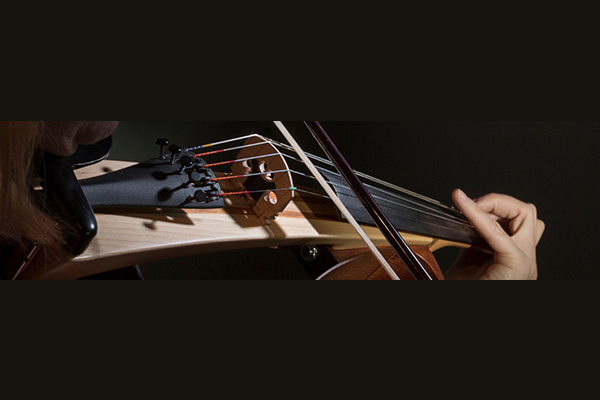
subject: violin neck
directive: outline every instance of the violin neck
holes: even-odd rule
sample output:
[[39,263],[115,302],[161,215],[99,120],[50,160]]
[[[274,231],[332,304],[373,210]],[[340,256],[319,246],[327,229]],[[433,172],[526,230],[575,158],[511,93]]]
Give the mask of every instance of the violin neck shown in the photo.
[[[462,213],[436,202],[431,202],[420,197],[379,188],[372,185],[364,185],[378,203],[385,213],[396,227],[402,227],[401,231],[467,245],[487,250],[488,245],[472,226]],[[374,226],[375,224],[371,217],[339,174],[331,171],[321,170],[322,174],[327,178],[344,204],[359,223]],[[344,219],[343,215],[339,212],[338,217]]]

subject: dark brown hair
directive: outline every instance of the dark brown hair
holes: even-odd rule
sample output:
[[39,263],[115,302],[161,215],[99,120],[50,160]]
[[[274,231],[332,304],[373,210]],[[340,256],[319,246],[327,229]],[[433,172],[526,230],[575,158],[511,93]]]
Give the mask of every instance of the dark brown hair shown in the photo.
[[32,241],[41,245],[57,245],[61,240],[61,233],[56,221],[37,205],[32,192],[34,176],[33,169],[37,158],[40,154],[39,150],[44,132],[44,121],[0,121],[0,243],[22,245],[25,240]]

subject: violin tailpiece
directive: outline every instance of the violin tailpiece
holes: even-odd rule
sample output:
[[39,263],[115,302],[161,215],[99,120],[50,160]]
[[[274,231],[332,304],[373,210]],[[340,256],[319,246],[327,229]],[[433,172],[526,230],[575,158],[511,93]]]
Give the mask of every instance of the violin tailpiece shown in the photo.
[[181,162],[174,163],[167,157],[163,158],[159,157],[113,172],[80,181],[81,186],[91,206],[95,208],[134,207],[200,209],[213,208],[224,208],[223,198],[216,195],[222,192],[218,182],[210,181],[215,175],[212,169],[202,167],[207,164],[202,158],[196,158],[191,162],[186,162],[185,157],[180,157]]

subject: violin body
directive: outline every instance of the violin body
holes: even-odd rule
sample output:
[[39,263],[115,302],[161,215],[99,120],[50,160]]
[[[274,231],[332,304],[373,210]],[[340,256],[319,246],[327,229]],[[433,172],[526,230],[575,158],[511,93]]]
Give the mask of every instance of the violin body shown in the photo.
[[[375,260],[365,247],[360,237],[347,222],[340,221],[333,206],[324,201],[310,198],[306,201],[298,194],[270,225],[263,225],[260,220],[252,211],[252,202],[243,197],[234,197],[226,199],[224,208],[208,209],[138,209],[116,208],[95,210],[95,216],[99,227],[97,235],[84,254],[70,259],[68,255],[47,264],[59,251],[41,258],[21,274],[20,279],[74,279],[137,264],[196,254],[261,247],[328,246],[341,264],[347,258],[360,264],[364,258],[373,264]],[[432,261],[433,268],[439,268],[429,253],[446,246],[469,247],[462,244],[448,242],[429,237],[404,233],[403,238],[427,260]],[[98,164],[76,170],[76,176],[82,180],[129,167],[136,163],[106,160]],[[384,248],[388,245],[386,240],[376,227],[364,226],[365,231],[378,247]],[[337,279],[355,279],[352,274],[340,276],[340,270],[333,277]],[[368,278],[368,273],[364,272],[355,278],[363,279]],[[227,184],[222,183],[224,190],[228,189]],[[363,259],[356,259],[356,255],[362,255]],[[344,270],[352,269],[347,265]]]
[[[136,203],[128,200],[123,203],[106,202],[103,193],[120,192],[128,185],[128,170],[146,171],[157,180],[164,181],[164,175],[180,174],[179,180],[171,184],[171,192],[176,193],[189,189],[191,172],[173,163],[176,157],[170,158],[174,169],[157,175],[155,167],[156,162],[136,163],[103,159],[82,166],[74,172],[90,201],[98,228],[97,233],[84,252],[74,255],[61,249],[44,249],[19,277],[19,279],[75,279],[142,263],[198,254],[263,247],[310,249],[326,249],[328,262],[313,278],[321,280],[385,280],[390,278],[366,247],[364,242],[354,228],[340,216],[339,210],[328,199],[297,190],[286,161],[272,146],[252,137],[245,144],[252,147],[242,150],[237,157],[245,159],[256,158],[256,162],[236,163],[229,172],[210,171],[208,177],[219,181],[218,191],[225,193],[238,193],[245,189],[249,194],[222,197],[210,207],[198,207],[198,201],[191,201],[191,194],[181,197],[176,204],[162,203],[160,185],[153,189],[148,185],[136,185],[134,192],[148,188],[147,197],[159,200]],[[434,279],[444,279],[433,253],[437,250],[449,246],[463,248],[478,247],[481,242],[472,229],[463,225],[458,228],[460,234],[456,236],[413,227],[399,233]],[[366,218],[361,221],[361,226],[401,279],[413,279],[411,274],[391,248],[383,234]],[[256,172],[257,168],[266,173],[261,178],[229,179],[244,174]],[[89,191],[87,182],[104,182],[106,188],[95,185],[94,192]],[[332,186],[335,179],[332,175],[330,179]]]

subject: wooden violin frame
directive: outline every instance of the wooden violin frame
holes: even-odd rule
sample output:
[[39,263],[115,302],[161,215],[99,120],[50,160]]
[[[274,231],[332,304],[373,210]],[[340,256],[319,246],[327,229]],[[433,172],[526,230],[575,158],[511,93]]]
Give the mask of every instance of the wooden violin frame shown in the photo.
[[[385,280],[389,278],[354,229],[345,221],[340,219],[339,213],[328,199],[288,189],[296,185],[291,172],[268,172],[289,170],[286,160],[270,142],[257,135],[248,139],[247,144],[256,144],[242,150],[237,158],[256,158],[254,163],[235,163],[230,172],[222,173],[215,172],[216,177],[244,175],[259,169],[267,187],[260,195],[224,196],[224,207],[211,209],[106,207],[94,209],[98,227],[98,233],[85,252],[74,258],[66,257],[60,250],[45,249],[21,275],[18,279],[75,279],[142,263],[204,253],[263,247],[285,248],[307,246],[325,248],[335,262],[325,271],[314,278],[320,280]],[[471,248],[472,243],[444,239],[402,231],[401,226],[399,232],[430,274],[440,280],[445,279],[433,253],[445,247]],[[360,225],[386,258],[400,279],[412,280],[412,276],[375,226]],[[137,163],[123,161],[105,160],[99,163],[76,170],[76,177],[81,181],[131,167]],[[232,179],[219,181],[223,192],[237,192],[246,189],[246,180]]]

